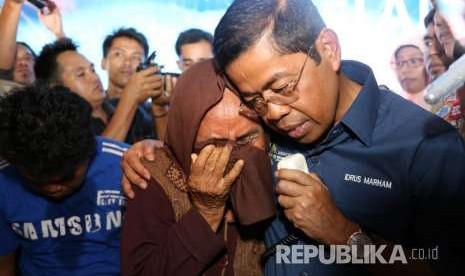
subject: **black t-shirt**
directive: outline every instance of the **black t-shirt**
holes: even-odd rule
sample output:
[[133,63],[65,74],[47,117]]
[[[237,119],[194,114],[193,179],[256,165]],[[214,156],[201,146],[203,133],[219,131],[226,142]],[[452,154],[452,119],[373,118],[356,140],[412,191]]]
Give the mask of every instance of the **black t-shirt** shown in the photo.
[[[133,144],[141,140],[148,139],[157,139],[156,135],[154,132],[154,125],[151,117],[144,109],[139,106],[135,114],[125,140],[125,142],[129,144]],[[103,108],[109,117],[110,120],[113,115],[115,110],[118,103],[119,99],[113,99],[107,100],[103,103]],[[95,135],[100,135],[107,126],[101,119],[97,118],[92,118],[92,124],[94,131]]]

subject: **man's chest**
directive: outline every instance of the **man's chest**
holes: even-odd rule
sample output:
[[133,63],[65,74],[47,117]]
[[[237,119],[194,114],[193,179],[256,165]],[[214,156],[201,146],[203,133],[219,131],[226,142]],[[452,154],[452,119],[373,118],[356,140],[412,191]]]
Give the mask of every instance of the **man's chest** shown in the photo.
[[[396,151],[370,149],[360,146],[337,145],[322,151],[317,151],[313,154],[307,152],[305,155],[309,172],[317,174],[329,191],[336,205],[345,216],[381,234],[387,232],[394,238],[402,238],[400,233],[407,227],[412,215],[409,193],[409,169],[407,157],[401,156],[401,151]],[[275,169],[280,159],[289,154],[296,153],[292,151],[288,151],[272,147],[271,156],[272,162]]]

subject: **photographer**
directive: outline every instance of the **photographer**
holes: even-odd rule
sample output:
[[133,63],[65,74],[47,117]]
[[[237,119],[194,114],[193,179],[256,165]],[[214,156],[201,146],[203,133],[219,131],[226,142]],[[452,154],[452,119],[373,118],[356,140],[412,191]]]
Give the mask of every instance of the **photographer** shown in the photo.
[[[106,70],[108,74],[108,85],[107,96],[111,105],[115,108],[120,104],[123,93],[127,93],[132,94],[138,98],[138,107],[132,122],[131,128],[137,135],[137,139],[128,143],[155,137],[162,139],[166,128],[166,118],[167,112],[164,107],[164,103],[154,101],[162,97],[161,93],[163,89],[163,77],[158,74],[159,70],[157,66],[149,66],[144,70],[137,71],[138,66],[146,62],[149,48],[146,37],[134,28],[121,28],[106,37],[103,43],[103,50],[102,69]],[[152,118],[141,105],[150,98],[153,99],[151,108]],[[155,74],[145,74],[148,67],[151,67]]]

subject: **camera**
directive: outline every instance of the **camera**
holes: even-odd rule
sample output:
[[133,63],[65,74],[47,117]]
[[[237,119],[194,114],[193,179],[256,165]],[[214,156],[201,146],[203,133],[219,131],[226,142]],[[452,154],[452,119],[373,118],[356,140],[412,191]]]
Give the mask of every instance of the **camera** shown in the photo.
[[[154,61],[156,57],[157,54],[156,51],[153,51],[150,55],[145,61],[140,63],[137,68],[136,71],[138,72],[142,70],[144,70],[150,67],[157,66],[159,65]],[[160,69],[162,68],[161,66]]]
[[161,69],[163,69],[164,66],[163,65],[159,65],[154,61],[156,57],[156,51],[155,51],[151,53],[151,54],[145,61],[140,63],[137,68],[136,71],[138,72],[146,69],[153,66],[158,66],[160,69],[160,70],[157,74],[164,76],[176,77],[176,78],[180,76],[180,74],[179,73],[169,72],[161,72]]
[[162,65],[158,65],[155,61],[156,55],[157,55],[156,51],[153,51],[145,61],[140,63],[138,66],[136,70],[138,72],[154,66],[156,66],[160,68],[160,70],[157,74],[162,76],[163,78],[163,94],[164,98],[168,101],[171,96],[171,91],[168,90],[167,82],[167,78],[165,77],[173,77],[177,78],[181,75],[179,73],[167,72],[160,72],[163,67]]
[[163,72],[161,73],[163,76],[167,76],[179,78],[180,74],[181,73],[167,72]]

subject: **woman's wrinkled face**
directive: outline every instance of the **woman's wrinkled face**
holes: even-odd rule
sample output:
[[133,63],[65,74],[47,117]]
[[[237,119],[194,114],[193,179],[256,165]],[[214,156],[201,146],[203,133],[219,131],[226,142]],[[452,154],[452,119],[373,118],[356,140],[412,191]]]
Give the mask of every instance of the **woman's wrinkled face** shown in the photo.
[[260,124],[239,114],[241,102],[238,96],[226,89],[222,100],[207,112],[200,125],[197,135],[195,143],[198,144],[208,140],[217,140],[221,141],[228,140],[240,145],[250,145],[264,150],[266,146],[266,141],[264,131]]

